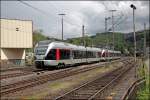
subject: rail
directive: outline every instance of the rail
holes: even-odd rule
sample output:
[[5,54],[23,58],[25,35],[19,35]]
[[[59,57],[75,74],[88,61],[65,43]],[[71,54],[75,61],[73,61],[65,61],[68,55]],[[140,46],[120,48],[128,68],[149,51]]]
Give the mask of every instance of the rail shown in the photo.
[[121,100],[128,100],[134,90],[137,86],[146,82],[145,77],[141,78],[135,81],[127,90],[127,91],[123,96]]
[[[87,68],[83,68],[75,70],[72,70],[72,68],[67,68],[69,69],[62,70],[58,72],[49,74],[47,75],[41,76],[34,78],[30,78],[32,79],[25,80],[15,83],[3,86],[1,86],[1,95],[4,95],[18,91],[24,90],[24,89],[38,85],[46,83],[46,82],[62,78],[70,76],[84,72],[94,69],[99,67],[99,65],[92,65]],[[103,66],[106,64],[109,64],[107,63],[100,65]],[[124,60],[126,61],[122,61],[124,62],[128,62],[128,60]],[[118,62],[117,60],[116,62]]]
[[[119,78],[132,67],[130,66],[126,67],[125,67],[117,69],[98,78],[84,84],[66,93],[62,95],[57,97],[56,100],[69,99],[75,99],[73,98],[77,99],[75,98],[82,99],[80,98],[84,99],[88,99],[90,100],[95,98],[95,96],[101,92],[101,93],[109,86],[115,81]],[[133,65],[133,64],[134,63],[130,64]],[[84,93],[85,92],[87,93]]]

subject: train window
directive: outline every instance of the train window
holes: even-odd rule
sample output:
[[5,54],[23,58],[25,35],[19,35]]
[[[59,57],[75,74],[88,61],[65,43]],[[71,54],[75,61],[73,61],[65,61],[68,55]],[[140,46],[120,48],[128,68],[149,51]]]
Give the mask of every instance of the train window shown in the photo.
[[98,52],[98,56],[101,57],[101,52]]
[[73,51],[74,59],[78,59],[78,55],[79,55],[77,50],[75,50]]
[[79,51],[79,58],[81,58],[82,60],[83,56],[83,51]]
[[93,58],[94,55],[93,52],[89,51],[87,51],[87,58]]
[[40,47],[36,47],[35,50],[36,55],[44,55],[45,54],[48,47],[49,46],[38,46]]
[[56,60],[56,49],[51,49],[47,55],[46,58],[46,60]]
[[86,51],[83,51],[83,58],[86,58]]
[[60,51],[60,59],[70,59],[70,50],[66,50],[62,49]]
[[93,57],[96,58],[96,52],[93,52]]
[[83,58],[84,54],[83,56],[83,51],[75,50],[73,51],[74,59],[79,59]]

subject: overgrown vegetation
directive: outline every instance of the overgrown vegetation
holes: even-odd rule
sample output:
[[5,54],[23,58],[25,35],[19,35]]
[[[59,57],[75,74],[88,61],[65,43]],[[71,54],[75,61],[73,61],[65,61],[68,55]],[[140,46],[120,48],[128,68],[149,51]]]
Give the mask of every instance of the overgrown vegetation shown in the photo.
[[[47,40],[49,38],[47,36],[43,35],[43,31],[41,30],[37,30],[33,31],[33,47],[35,46],[37,42],[44,40]],[[33,48],[29,48],[30,49],[26,49],[26,52],[33,52]]]
[[35,30],[33,33],[33,45],[34,45],[38,42],[43,40],[47,40],[49,38],[47,36],[43,35],[43,31],[41,30]]
[[138,73],[139,77],[145,77],[146,81],[146,85],[143,85],[145,86],[141,88],[137,93],[137,100],[150,100],[150,78],[149,74],[150,76],[148,69],[149,66],[145,64],[145,63],[141,61],[141,65],[138,70]]

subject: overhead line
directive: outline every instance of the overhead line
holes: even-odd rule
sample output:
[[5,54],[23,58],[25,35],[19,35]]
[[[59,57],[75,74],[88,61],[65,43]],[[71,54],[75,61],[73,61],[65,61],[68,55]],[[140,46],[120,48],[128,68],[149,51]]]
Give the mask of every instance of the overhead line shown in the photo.
[[[34,9],[34,10],[38,11],[43,14],[47,16],[48,17],[49,17],[48,13],[44,11],[33,6],[21,0],[17,0],[19,1],[23,4]],[[69,21],[65,20],[68,24],[76,26],[81,27],[81,26],[74,24],[70,23]],[[49,14],[50,14],[50,13],[49,12]],[[51,15],[52,15],[52,14],[51,13]]]
[[[65,19],[63,20],[65,21],[69,24],[75,26],[80,27],[82,26],[72,23],[69,21]],[[50,3],[56,10],[57,8],[54,4]],[[66,19],[68,19],[70,18],[67,16],[64,16],[69,18]],[[70,15],[73,16],[75,15]],[[67,13],[67,15],[68,15],[68,14]]]
[[[114,24],[114,26],[115,28],[122,23],[128,19],[127,15],[126,17],[123,18],[125,19],[119,20]],[[111,27],[107,29],[112,29],[112,27]],[[120,17],[120,19],[122,18],[124,17]]]
[[23,4],[34,9],[35,10],[47,16],[48,17],[50,16],[46,13],[48,12],[46,12],[33,6],[21,0],[17,0],[19,1]]

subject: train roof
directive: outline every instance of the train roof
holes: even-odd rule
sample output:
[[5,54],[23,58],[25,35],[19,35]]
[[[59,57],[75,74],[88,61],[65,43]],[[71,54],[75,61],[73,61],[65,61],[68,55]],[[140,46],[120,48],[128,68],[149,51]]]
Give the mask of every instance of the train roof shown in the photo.
[[50,48],[56,48],[67,49],[80,50],[85,50],[87,49],[83,46],[79,46],[68,43],[56,41],[54,42],[53,42],[50,44],[48,45],[52,47]]
[[114,53],[122,53],[119,51],[114,51]]
[[[59,41],[47,40],[43,40],[45,41],[39,41],[37,45],[35,46],[49,46],[49,48],[55,48],[68,49],[79,50],[83,50],[83,51],[87,49],[87,50],[92,51],[106,51],[107,49],[98,48],[92,47],[88,47],[80,46],[68,43]],[[108,52],[111,52],[114,53],[112,52],[117,53],[122,53],[119,51],[108,50]]]
[[45,41],[40,41],[36,44],[39,46],[47,45],[47,46],[51,43],[55,41],[49,40],[43,40]]

